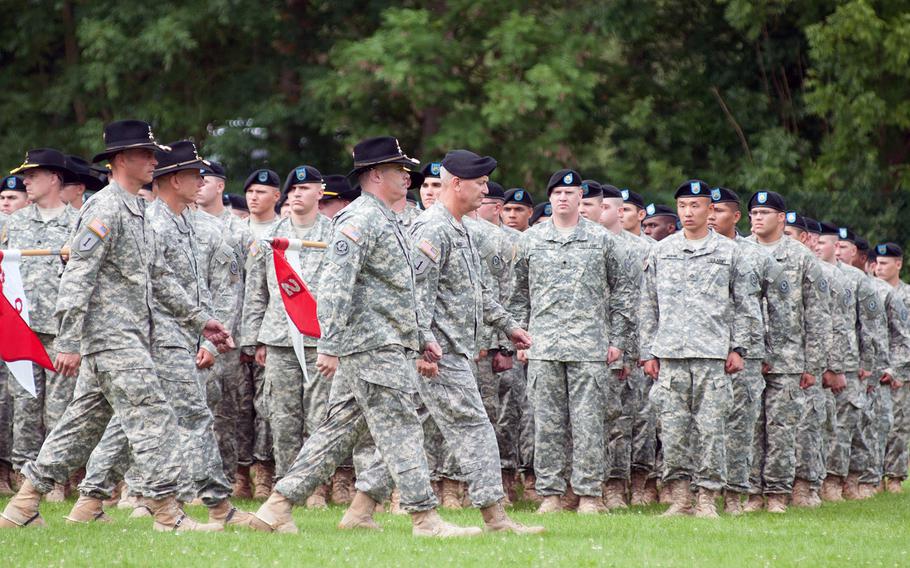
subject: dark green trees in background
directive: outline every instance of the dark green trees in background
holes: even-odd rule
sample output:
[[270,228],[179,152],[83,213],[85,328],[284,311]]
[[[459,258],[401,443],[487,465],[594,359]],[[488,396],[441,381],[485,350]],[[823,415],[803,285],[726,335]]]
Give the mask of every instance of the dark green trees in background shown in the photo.
[[744,196],[761,187],[781,191],[794,209],[854,226],[873,241],[896,237],[909,242],[907,157],[910,150],[910,1],[666,0],[551,3],[477,0],[409,2],[185,0],[142,3],[108,0],[29,2],[1,0],[3,26],[0,41],[0,157],[7,168],[18,164],[26,148],[46,145],[88,155],[100,147],[103,122],[128,116],[152,121],[160,140],[192,137],[227,166],[235,181],[262,164],[283,172],[304,161],[330,174],[348,171],[352,144],[364,136],[389,133],[399,137],[405,150],[424,160],[440,158],[446,149],[463,146],[498,157],[501,166],[494,177],[507,186],[523,185],[538,195],[550,172],[562,166],[578,168],[583,174],[640,191],[650,199],[667,201],[680,180],[695,176],[736,189]]

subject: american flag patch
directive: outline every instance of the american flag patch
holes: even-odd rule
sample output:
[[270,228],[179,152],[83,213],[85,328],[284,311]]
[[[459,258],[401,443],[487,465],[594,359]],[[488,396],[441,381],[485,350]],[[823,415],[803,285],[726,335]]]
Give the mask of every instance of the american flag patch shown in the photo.
[[110,230],[104,225],[100,219],[94,218],[91,222],[90,221],[86,227],[102,239],[106,238]]
[[340,231],[343,234],[353,242],[358,243],[362,236],[361,232],[359,228],[355,226],[346,226],[340,229]]
[[423,238],[418,245],[419,250],[422,252],[435,263],[437,262],[440,254],[440,251],[429,241]]

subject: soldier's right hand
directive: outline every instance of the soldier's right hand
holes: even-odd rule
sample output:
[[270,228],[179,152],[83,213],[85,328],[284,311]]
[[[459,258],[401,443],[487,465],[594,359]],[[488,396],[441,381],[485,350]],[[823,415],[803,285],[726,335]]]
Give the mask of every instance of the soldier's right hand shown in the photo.
[[417,370],[420,375],[426,378],[433,378],[438,376],[438,364],[434,362],[435,363],[430,363],[422,359],[417,359]]
[[800,389],[806,389],[810,387],[815,385],[816,381],[815,376],[810,373],[802,373],[800,379]]
[[264,367],[266,364],[267,349],[265,345],[257,345],[254,359],[257,364]]
[[339,362],[338,357],[324,354],[317,354],[316,369],[321,374],[327,379],[331,380],[336,372],[338,367]]
[[880,376],[879,382],[881,384],[890,384],[892,380],[892,376],[889,373],[885,372]]
[[527,350],[518,350],[516,353],[516,357],[520,363],[526,364],[528,363]]
[[428,342],[424,348],[423,355],[424,360],[430,363],[434,363],[440,360],[442,356],[442,350],[440,345],[436,342]]
[[54,366],[58,373],[68,377],[73,377],[77,376],[79,367],[81,362],[81,355],[77,353],[57,353],[54,363]]
[[660,364],[658,359],[654,358],[649,360],[644,361],[643,370],[646,376],[650,378],[655,381],[657,381],[659,376]]

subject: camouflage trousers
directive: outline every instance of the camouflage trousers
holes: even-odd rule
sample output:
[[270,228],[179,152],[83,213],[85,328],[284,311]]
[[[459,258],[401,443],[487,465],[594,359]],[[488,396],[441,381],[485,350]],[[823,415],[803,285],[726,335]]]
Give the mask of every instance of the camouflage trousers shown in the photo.
[[218,355],[212,368],[207,371],[207,395],[209,407],[214,417],[214,429],[222,462],[222,466],[226,479],[233,483],[234,478],[238,463],[238,436],[237,432],[238,388],[242,379],[243,368],[240,362],[240,353],[238,349]]
[[[606,397],[610,390],[607,363],[597,361],[573,362],[530,360],[528,367],[528,394],[534,414],[535,439],[534,471],[536,475],[536,491],[540,496],[563,495],[567,491],[566,476],[567,471],[574,493],[580,496],[601,496],[604,473],[604,410],[606,406]],[[571,439],[571,447],[566,443]]]
[[631,371],[627,381],[631,396],[629,402],[632,409],[631,434],[631,469],[651,475],[656,474],[657,434],[657,417],[655,409],[650,401],[649,394],[654,382],[645,375],[640,367],[634,366]]
[[507,461],[520,471],[533,473],[534,453],[534,416],[529,399],[527,383],[528,365],[516,361],[514,368],[506,373],[509,377],[507,383],[509,387],[501,396],[501,407],[500,414],[497,420],[497,429],[503,432],[502,439],[504,444],[509,448],[509,452],[503,453],[501,448],[501,456],[510,455]]
[[[224,473],[214,429],[214,419],[206,400],[206,387],[203,376],[196,370],[193,353],[183,348],[158,347],[153,349],[153,357],[164,394],[176,415],[179,450],[182,467],[178,497],[188,503],[198,496],[208,506],[216,505],[230,496],[231,487]],[[122,478],[122,472],[130,468],[129,442],[123,428],[123,416],[118,414],[113,417],[88,461],[85,478],[79,487],[81,494],[99,498],[109,498],[116,485]],[[136,490],[130,478],[130,490]]]
[[884,449],[880,444],[880,432],[883,423],[888,424],[892,423],[890,388],[886,385],[877,384],[877,374],[866,379],[865,384],[873,387],[866,392],[867,403],[863,409],[858,429],[852,441],[849,471],[853,474],[857,474],[860,483],[877,484],[881,481],[883,467]]
[[772,374],[765,375],[765,384],[761,413],[756,424],[752,472],[750,479],[750,492],[768,494],[791,494],[796,472],[796,432],[806,404],[806,395],[799,385],[800,374]]
[[11,466],[13,405],[7,382],[16,381],[9,373],[5,364],[0,361],[0,463]]
[[268,420],[269,416],[265,392],[264,368],[254,362],[243,363],[243,376],[238,389],[238,410],[237,431],[238,461],[239,465],[248,466],[255,462],[266,462],[273,461],[271,432]]
[[726,466],[727,473],[725,490],[738,493],[748,493],[751,487],[749,480],[752,469],[754,440],[757,423],[761,413],[762,397],[765,381],[761,373],[761,359],[744,359],[744,370],[732,376],[733,402],[730,413],[727,415],[725,428]]
[[868,402],[865,391],[865,383],[860,381],[855,372],[848,372],[846,378],[846,388],[841,392],[835,395],[837,418],[836,435],[829,446],[826,466],[828,475],[844,477],[848,475],[849,471],[851,451],[854,437],[858,430],[863,410]]
[[140,348],[127,348],[82,356],[73,399],[61,418],[46,438],[36,460],[25,465],[22,471],[41,493],[51,492],[54,483],[64,484],[71,473],[86,463],[92,451],[100,440],[112,416],[119,416],[137,474],[137,479],[132,489],[137,493],[148,498],[159,499],[176,493],[184,459],[179,441],[177,418],[169,403],[163,386],[154,369],[149,367],[149,355]]
[[[515,359],[513,368],[500,374],[499,395],[500,402],[498,412],[493,423],[499,445],[501,469],[518,470],[520,463],[519,459],[518,444],[520,428],[520,410],[514,401],[515,391],[523,395],[526,384],[524,372],[524,366]],[[515,385],[516,381],[520,382],[520,385]]]
[[724,373],[724,361],[717,359],[661,359],[659,379],[652,389],[651,398],[656,406],[660,424],[663,455],[662,480],[667,481],[685,479],[691,480],[694,486],[714,491],[723,489],[726,481],[725,423],[733,404],[733,390],[731,378]]
[[910,373],[903,372],[899,377],[904,383],[899,389],[891,391],[893,414],[893,424],[888,435],[884,461],[884,473],[888,478],[906,479],[908,474],[908,459],[910,455],[908,451],[908,441],[910,441],[910,381]]
[[[401,507],[410,513],[436,508],[437,501],[432,489],[423,446],[423,433],[414,405],[414,392],[386,386],[390,378],[407,374],[411,385],[416,383],[414,361],[408,358],[403,347],[389,346],[383,348],[342,357],[332,385],[326,418],[304,443],[294,463],[274,488],[293,502],[302,502],[320,485],[326,482],[341,462],[358,446],[375,447],[386,464],[393,481],[399,489]],[[367,482],[358,470],[358,484]],[[385,494],[373,496],[378,502],[385,498]],[[355,451],[355,468],[361,463]]]
[[811,487],[818,487],[826,476],[826,468],[825,429],[827,420],[826,399],[826,394],[820,383],[822,378],[818,376],[816,384],[804,390],[804,403],[797,427],[795,439],[796,461],[795,477],[809,482]]
[[[12,447],[11,457],[14,468],[18,470],[27,462],[36,459],[47,432],[51,430],[63,414],[67,406],[72,399],[76,381],[76,377],[66,377],[37,365],[32,365],[37,397],[33,396],[22,387],[13,379],[8,386],[13,402],[13,413],[17,419],[13,422]],[[53,347],[54,335],[37,334],[52,361],[57,355]]]
[[[488,418],[473,374],[471,361],[465,355],[445,354],[439,362],[439,375],[432,379],[419,378],[417,384],[420,397],[429,415],[441,432],[447,449],[454,457],[458,475],[468,484],[468,493],[473,505],[480,508],[491,505],[503,498],[502,483],[498,447],[493,427]],[[379,460],[363,474],[363,483],[359,474],[357,488],[375,494],[374,484],[392,485],[389,476],[389,468]]]
[[633,409],[636,392],[636,386],[630,382],[631,376],[625,380],[619,380],[618,371],[607,368],[605,372],[606,376],[602,382],[605,389],[603,396],[603,427],[605,446],[604,464],[605,462],[604,480],[629,480],[631,472],[632,442],[634,415]]
[[[492,367],[492,361],[495,351],[491,351],[487,356],[483,358],[474,365],[474,370],[477,381],[477,385],[488,419],[493,426],[500,455],[500,469],[515,469],[514,456],[504,457],[503,452],[514,438],[497,424],[502,413],[503,397],[506,391],[504,384],[511,388],[511,370],[494,374]],[[518,363],[513,360],[513,365]]]

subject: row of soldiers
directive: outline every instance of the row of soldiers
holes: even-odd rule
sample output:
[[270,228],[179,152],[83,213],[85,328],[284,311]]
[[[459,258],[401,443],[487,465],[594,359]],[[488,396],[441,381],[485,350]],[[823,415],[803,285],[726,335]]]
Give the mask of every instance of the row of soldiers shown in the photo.
[[[263,530],[294,530],[290,503],[326,496],[328,476],[357,467],[357,489],[342,528],[376,528],[371,513],[397,487],[396,505],[414,516],[415,534],[462,535],[476,532],[447,524],[435,515],[436,492],[454,505],[459,482],[467,483],[467,499],[483,510],[486,528],[528,533],[543,530],[514,523],[504,512],[517,467],[524,471],[526,493],[541,499],[540,513],[572,507],[587,514],[627,505],[653,502],[659,476],[673,503],[667,514],[692,514],[691,487],[698,488],[697,516],[716,516],[714,501],[722,489],[730,514],[763,507],[780,513],[790,492],[796,505],[810,506],[823,479],[828,499],[846,484],[849,496],[879,482],[888,438],[902,438],[897,416],[875,385],[855,387],[872,369],[899,394],[901,361],[892,362],[886,306],[899,306],[896,292],[879,298],[879,317],[861,317],[868,295],[835,279],[805,246],[826,227],[785,212],[782,196],[758,191],[749,203],[753,240],[734,238],[740,203],[733,192],[693,180],[677,190],[677,215],[658,205],[645,206],[640,196],[561,169],[548,182],[549,201],[535,209],[529,193],[519,187],[508,192],[488,180],[496,160],[457,150],[419,171],[393,138],[382,137],[355,146],[354,190],[343,176],[327,176],[301,165],[281,184],[276,172],[258,170],[244,184],[250,216],[245,223],[218,207],[224,170],[200,159],[189,141],[157,149],[157,167],[145,168],[157,185],[149,216],[155,235],[150,274],[152,305],[151,354],[157,376],[180,425],[182,448],[191,459],[180,474],[180,501],[202,498],[215,525],[240,524]],[[125,474],[159,528],[213,528],[191,522],[148,484],[160,471],[143,470],[130,429],[103,383],[97,385],[116,414],[102,437],[80,436],[81,449],[62,452],[62,441],[74,441],[72,427],[48,439],[22,489],[3,515],[13,525],[39,519],[28,498],[66,480],[58,473],[91,452],[80,498],[69,518],[80,523],[105,518],[101,505]],[[245,380],[259,396],[258,415],[267,426],[279,484],[255,516],[234,509],[228,501],[235,411],[224,400]],[[319,341],[295,334],[283,312],[269,239],[277,237],[329,242],[328,250],[303,248],[296,257],[299,274],[315,286],[323,335]],[[104,159],[150,149],[151,129],[129,121],[108,126]],[[75,259],[105,244],[111,227],[103,218],[83,214],[70,241]],[[42,151],[30,153],[25,166],[27,185],[36,186],[33,174],[61,172]],[[127,367],[100,355],[94,373],[145,368],[137,353]],[[839,257],[856,236],[836,226]],[[77,375],[68,357],[78,349],[57,357],[61,374]],[[408,189],[420,188],[423,213],[408,204]],[[244,355],[265,368],[261,376],[243,371]],[[854,372],[848,359],[854,345],[865,366]],[[901,257],[895,245],[883,245],[881,259]],[[287,219],[274,216],[279,197],[287,203]],[[907,469],[905,455],[901,473],[888,472],[898,489]],[[204,211],[218,213],[222,223],[210,223]],[[44,217],[49,201],[33,212]],[[23,249],[40,243],[4,244]]]

